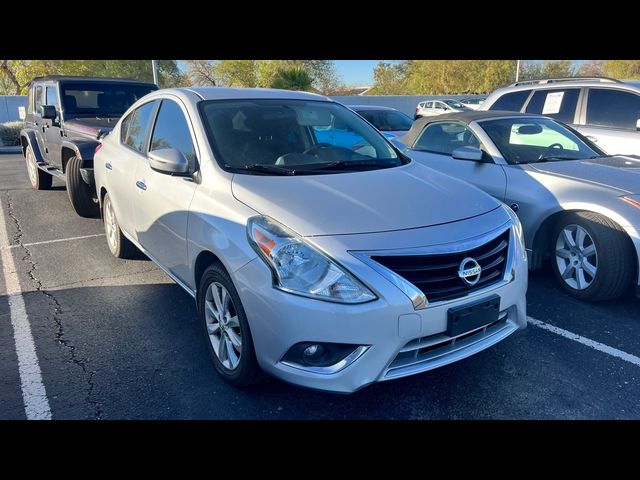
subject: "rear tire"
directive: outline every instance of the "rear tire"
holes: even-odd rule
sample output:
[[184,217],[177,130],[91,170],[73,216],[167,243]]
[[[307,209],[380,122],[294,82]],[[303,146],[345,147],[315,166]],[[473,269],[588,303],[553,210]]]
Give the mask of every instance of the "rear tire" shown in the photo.
[[137,248],[123,235],[114,212],[110,198],[108,194],[106,194],[103,201],[105,232],[109,248],[111,252],[115,257],[123,259],[133,258],[137,252]]
[[198,289],[198,316],[215,369],[226,382],[237,387],[247,387],[257,382],[260,377],[260,369],[257,362],[251,334],[246,315],[237,291],[228,273],[220,264],[213,264],[206,269],[202,276]]
[[68,161],[66,165],[66,175],[67,191],[72,205],[77,214],[83,217],[93,218],[99,216],[99,205],[95,196],[94,189],[83,181],[80,171],[82,160],[76,156],[72,156]]
[[28,145],[25,152],[25,158],[27,166],[27,170],[32,187],[37,190],[47,190],[51,188],[52,184],[52,176],[44,171],[39,169],[32,148]]
[[620,296],[630,287],[635,269],[632,246],[626,233],[620,226],[606,217],[590,212],[575,212],[564,215],[556,225],[553,231],[551,248],[552,266],[556,278],[562,288],[576,298],[586,301],[598,301],[614,299]]

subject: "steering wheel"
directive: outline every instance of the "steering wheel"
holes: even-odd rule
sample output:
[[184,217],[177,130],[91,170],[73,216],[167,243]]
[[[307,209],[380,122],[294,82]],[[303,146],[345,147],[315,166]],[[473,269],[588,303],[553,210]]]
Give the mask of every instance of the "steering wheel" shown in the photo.
[[314,155],[320,151],[320,150],[324,150],[329,148],[333,148],[333,145],[332,145],[328,143],[324,142],[322,143],[318,143],[305,150],[303,153],[305,154]]
[[559,143],[554,143],[550,145],[545,149],[545,150],[538,158],[538,160],[540,160],[547,157],[548,154],[555,150],[559,153],[561,153],[564,151],[564,147]]

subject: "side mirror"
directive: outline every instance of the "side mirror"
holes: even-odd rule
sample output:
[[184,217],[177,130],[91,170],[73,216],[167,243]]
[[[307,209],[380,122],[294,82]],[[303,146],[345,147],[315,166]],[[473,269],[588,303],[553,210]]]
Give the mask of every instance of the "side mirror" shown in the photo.
[[55,106],[47,105],[41,105],[40,109],[41,111],[41,117],[44,119],[49,119],[54,120],[57,116],[57,114]]
[[183,175],[189,172],[189,164],[187,160],[181,152],[174,148],[166,148],[152,151],[148,153],[149,163],[150,167],[154,170],[164,174],[175,175]]
[[454,159],[470,161],[481,162],[483,161],[483,152],[479,148],[475,147],[468,146],[464,146],[457,149],[453,151],[452,156]]
[[636,128],[639,132],[640,130],[640,119],[638,119],[636,123]]

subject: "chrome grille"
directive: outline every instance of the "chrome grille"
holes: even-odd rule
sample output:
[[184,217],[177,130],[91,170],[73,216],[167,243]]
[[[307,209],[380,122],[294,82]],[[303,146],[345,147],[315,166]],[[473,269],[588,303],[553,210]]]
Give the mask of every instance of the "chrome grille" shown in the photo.
[[[370,258],[402,277],[423,292],[430,303],[458,298],[470,293],[487,287],[500,281],[504,278],[509,248],[510,228],[491,240],[477,247],[463,251],[452,253],[440,253],[420,255],[374,255]],[[481,266],[482,270],[479,281],[473,285],[468,285],[458,276],[458,270],[462,261],[468,257],[474,258]]]

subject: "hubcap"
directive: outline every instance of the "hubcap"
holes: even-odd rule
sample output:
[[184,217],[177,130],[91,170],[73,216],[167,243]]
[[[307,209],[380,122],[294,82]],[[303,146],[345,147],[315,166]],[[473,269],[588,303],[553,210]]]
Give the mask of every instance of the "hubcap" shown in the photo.
[[207,289],[205,297],[205,317],[207,330],[211,344],[216,355],[222,365],[229,370],[233,370],[239,366],[242,348],[242,336],[237,311],[230,294],[225,287],[214,281]]
[[30,181],[35,188],[37,181],[37,168],[34,156],[30,148],[27,151],[27,156],[26,160],[28,173]]
[[112,252],[115,252],[117,245],[117,228],[116,219],[112,209],[111,202],[108,200],[105,205],[105,210],[104,219],[106,234],[109,245]]
[[564,282],[573,289],[579,290],[583,290],[589,287],[595,278],[597,272],[598,262],[596,247],[592,238],[586,230],[581,226],[572,224],[565,227],[560,233],[556,242],[556,263],[561,276]]

